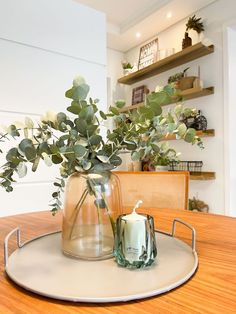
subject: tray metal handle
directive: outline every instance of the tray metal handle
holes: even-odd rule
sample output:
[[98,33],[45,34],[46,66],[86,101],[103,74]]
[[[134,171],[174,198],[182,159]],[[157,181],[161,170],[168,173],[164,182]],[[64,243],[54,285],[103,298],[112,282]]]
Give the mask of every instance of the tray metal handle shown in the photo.
[[176,218],[173,220],[172,227],[172,231],[171,233],[167,232],[157,229],[156,231],[161,232],[159,233],[165,234],[170,236],[175,237],[176,228],[176,224],[178,223],[182,224],[187,227],[192,231],[192,245],[191,245],[193,253],[197,252],[196,251],[196,232],[194,228],[189,224],[181,220],[181,219]]
[[23,245],[21,243],[20,231],[19,227],[18,227],[14,229],[5,237],[4,244],[4,264],[6,268],[7,265],[9,256],[8,245],[9,239],[10,239],[12,235],[16,233],[17,240],[17,244],[18,248],[21,248]]
[[174,238],[176,229],[176,224],[178,223],[182,224],[187,227],[192,231],[192,251],[195,252],[196,250],[196,232],[194,228],[189,224],[181,220],[176,218],[177,219],[174,219],[172,226],[172,235]]

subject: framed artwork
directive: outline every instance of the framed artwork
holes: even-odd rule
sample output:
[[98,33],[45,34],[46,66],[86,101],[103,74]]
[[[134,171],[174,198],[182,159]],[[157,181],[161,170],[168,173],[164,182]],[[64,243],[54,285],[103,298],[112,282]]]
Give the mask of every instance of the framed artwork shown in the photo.
[[139,70],[144,68],[150,65],[156,61],[157,61],[158,43],[158,38],[155,39],[141,47],[140,50],[139,58],[138,67]]
[[136,104],[144,102],[145,98],[145,96],[149,91],[145,85],[143,85],[138,87],[137,87],[132,90],[132,105],[136,105]]

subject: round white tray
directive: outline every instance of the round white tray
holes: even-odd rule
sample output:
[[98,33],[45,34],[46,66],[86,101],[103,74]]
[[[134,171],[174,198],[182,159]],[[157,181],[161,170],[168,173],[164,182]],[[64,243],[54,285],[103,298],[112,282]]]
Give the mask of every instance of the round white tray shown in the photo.
[[[61,251],[61,233],[59,232],[48,234],[21,244],[20,241],[20,231],[18,228],[9,233],[5,240],[5,268],[6,272],[11,279],[20,286],[31,291],[44,296],[62,300],[81,302],[97,302],[95,303],[126,301],[144,298],[160,294],[177,287],[185,282],[193,275],[197,268],[198,260],[195,250],[195,230],[187,224],[179,220],[175,219],[173,223],[172,233],[169,234],[158,231],[156,233],[157,247],[158,253],[156,261],[153,266],[145,269],[132,270],[119,267],[113,259],[98,261],[86,261],[73,259],[65,256]],[[176,221],[182,223],[192,229],[192,247],[174,237]],[[13,232],[17,232],[18,248],[8,258],[8,241]]]

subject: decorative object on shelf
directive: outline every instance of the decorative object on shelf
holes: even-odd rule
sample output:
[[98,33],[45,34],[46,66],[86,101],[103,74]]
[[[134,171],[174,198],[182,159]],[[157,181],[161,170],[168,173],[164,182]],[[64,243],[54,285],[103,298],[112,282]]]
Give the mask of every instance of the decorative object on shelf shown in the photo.
[[149,93],[149,89],[144,85],[137,87],[132,90],[132,105],[136,105],[136,104],[144,102],[145,100],[146,95]]
[[168,84],[170,84],[174,83],[175,88],[179,88],[179,81],[186,76],[186,74],[189,69],[189,67],[185,68],[182,72],[175,73],[175,74],[170,76],[168,79]]
[[110,171],[104,171],[98,174],[96,171],[89,173],[74,173],[69,178],[66,187],[62,232],[62,249],[65,254],[72,257],[89,260],[99,260],[108,258],[113,256],[114,239],[115,229],[115,222],[117,218],[121,213],[120,194],[120,190],[118,177]]
[[189,117],[182,119],[182,122],[189,128],[194,128],[196,130],[207,130],[207,121],[206,117],[202,115],[200,110],[199,109],[197,115],[194,115],[194,117],[189,116]]
[[[108,113],[98,110],[97,101],[87,97],[90,89],[83,77],[77,77],[73,82],[73,86],[64,95],[72,101],[66,113],[62,112],[57,113],[49,112],[42,117],[40,122],[34,122],[29,118],[25,117],[25,122],[20,127],[13,124],[6,128],[5,132],[0,134],[0,142],[7,141],[11,138],[18,140],[15,146],[6,152],[6,163],[1,167],[0,184],[7,192],[12,192],[17,173],[20,179],[27,174],[27,165],[35,172],[42,161],[48,166],[56,165],[60,166],[60,177],[55,180],[54,185],[56,190],[52,194],[52,201],[50,205],[54,215],[62,206],[60,198],[65,186],[65,179],[69,178],[66,191],[65,213],[63,217],[63,241],[77,242],[75,250],[72,250],[73,243],[63,243],[66,253],[74,256],[92,259],[100,259],[106,257],[104,245],[99,246],[95,237],[89,230],[92,222],[95,226],[92,231],[96,233],[96,237],[104,241],[115,230],[114,221],[119,210],[119,198],[116,186],[116,180],[109,171],[120,165],[122,161],[119,155],[123,152],[130,151],[133,161],[139,161],[153,155],[158,155],[158,147],[166,134],[174,134],[189,143],[198,145],[202,149],[202,142],[193,128],[188,129],[179,119],[183,116],[194,115],[195,110],[178,105],[167,113],[162,112],[161,105],[176,96],[176,91],[172,86],[166,85],[161,92],[152,94],[147,96],[145,108],[139,108],[136,112],[120,113],[119,109],[123,108],[126,103],[122,100],[116,101],[115,105],[109,107]],[[100,128],[108,118],[115,119],[115,126],[112,130],[108,130],[104,138],[100,134]],[[90,248],[84,251],[83,244],[84,237],[89,234],[93,238],[89,243]],[[87,221],[88,227],[87,231],[80,229],[85,224],[86,210],[93,212]],[[107,257],[111,253],[112,239],[109,239],[109,244],[107,248]],[[78,191],[71,194],[71,190]],[[105,229],[109,228],[109,235]],[[147,137],[148,141],[143,140]]]
[[155,237],[154,226],[154,222],[153,218],[149,215],[139,214],[136,213],[136,209],[143,203],[140,199],[135,206],[131,214],[121,215],[117,220],[117,227],[115,245],[115,257],[118,264],[123,267],[130,268],[143,268],[152,265],[157,255],[156,241]]
[[132,162],[128,164],[128,169],[126,170],[133,172],[138,172],[142,170],[141,168],[142,166],[141,161],[132,161]]
[[205,213],[209,212],[209,205],[205,203],[205,202],[198,199],[198,197],[194,197],[191,199],[189,199],[189,209],[190,211],[194,211],[205,212]]
[[186,24],[186,32],[192,29],[193,30],[197,32],[199,34],[204,31],[204,26],[202,20],[201,22],[201,18],[197,18],[196,15],[193,15],[193,16],[189,18]]
[[186,28],[185,37],[182,42],[182,49],[184,49],[192,45],[192,40],[188,35],[188,31],[192,29],[192,30],[196,31],[199,35],[204,31],[204,26],[202,20],[201,22],[201,18],[197,18],[196,15],[193,15],[193,16],[189,18],[186,24]]
[[193,88],[197,89],[202,90],[204,86],[203,81],[202,79],[201,81],[200,66],[198,66],[198,77],[194,80],[193,84]]
[[182,50],[191,46],[192,46],[192,41],[191,36],[190,38],[188,32],[185,32],[185,35],[182,41]]
[[141,163],[141,171],[155,171],[155,165],[154,167],[150,159],[146,157],[146,158],[143,159]]
[[164,49],[158,50],[157,55],[157,61],[161,60],[170,56],[175,53],[175,49],[173,48],[167,48],[169,49]]
[[169,164],[169,169],[172,171],[187,171],[196,173],[200,173],[202,170],[203,162],[201,161],[171,161]]
[[187,76],[187,72],[189,68],[189,67],[180,72],[179,72],[173,75],[168,78],[168,84],[174,84],[174,87],[181,90],[181,91],[190,90],[194,88],[193,93],[195,89],[195,91],[199,91],[202,89],[203,85],[202,81],[200,79],[200,66],[198,69],[198,77],[196,76]]
[[124,61],[122,62],[122,66],[124,73],[125,76],[131,73],[132,73],[133,69],[133,65],[132,67],[131,63]]
[[139,70],[144,68],[152,64],[157,61],[158,42],[158,40],[157,38],[155,39],[141,47],[140,50],[139,58],[138,67]]
[[155,169],[155,171],[167,171],[169,170],[169,166],[171,162],[178,162],[180,153],[177,153],[174,149],[170,148],[169,143],[165,142],[163,142],[159,147],[156,155],[150,156],[150,160]]

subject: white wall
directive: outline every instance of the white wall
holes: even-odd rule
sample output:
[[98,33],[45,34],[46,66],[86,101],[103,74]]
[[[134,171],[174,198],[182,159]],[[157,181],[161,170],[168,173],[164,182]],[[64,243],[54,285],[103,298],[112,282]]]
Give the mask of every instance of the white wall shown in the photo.
[[[43,113],[48,110],[63,111],[70,102],[64,96],[64,92],[71,87],[72,80],[77,75],[83,75],[91,87],[91,96],[101,100],[101,109],[106,110],[106,35],[105,16],[101,13],[81,5],[72,0],[23,0],[19,1],[15,0],[0,1],[0,124],[8,125],[17,120],[22,120],[26,114],[35,120]],[[0,190],[0,216],[47,209],[52,189],[52,182],[58,169],[47,168],[42,165],[39,173],[31,174],[16,184],[14,192],[10,193]],[[0,164],[4,161],[1,157]],[[6,144],[4,148],[10,147]]]
[[122,100],[125,96],[124,89],[121,85],[117,83],[117,79],[123,75],[122,65],[121,64],[124,59],[124,53],[108,48],[107,51],[107,76],[110,86],[110,88],[108,88],[108,96],[109,94],[108,101],[108,105],[110,105],[116,100],[122,98]]
[[225,30],[225,45],[224,50],[225,52],[224,57],[225,63],[224,61],[225,80],[224,84],[225,94],[225,109],[224,107],[225,115],[224,113],[225,121],[225,175],[226,173],[225,181],[225,185],[226,189],[225,192],[226,198],[225,202],[227,213],[228,214],[236,217],[236,195],[235,191],[236,185],[236,166],[235,162],[236,158],[236,146],[231,144],[235,141],[234,131],[236,111],[235,102],[236,104],[235,86],[236,64],[236,57],[235,53],[236,49],[236,19],[233,25],[227,26]]
[[[213,42],[215,46],[215,50],[214,54],[209,55],[161,74],[157,76],[132,85],[131,87],[127,86],[123,86],[126,96],[127,105],[131,103],[132,88],[145,84],[152,90],[158,85],[165,85],[170,75],[190,66],[189,75],[197,75],[197,69],[199,64],[201,67],[201,76],[204,81],[204,87],[215,86],[215,94],[213,95],[192,100],[187,102],[188,106],[199,108],[207,118],[208,122],[208,128],[214,128],[216,133],[215,138],[204,138],[205,148],[202,152],[196,147],[191,147],[186,143],[178,141],[171,142],[176,149],[182,152],[181,160],[203,160],[204,164],[203,171],[216,171],[216,180],[212,181],[191,181],[190,196],[196,195],[210,205],[210,212],[225,214],[224,201],[225,196],[224,185],[224,131],[223,82],[223,26],[226,21],[233,19],[236,15],[236,0],[219,0],[196,13],[197,16],[203,18],[206,31],[204,35]],[[181,45],[184,34],[186,19],[174,25],[168,29],[158,34],[159,44],[159,49],[168,48],[175,48],[176,52],[181,50]],[[140,45],[125,54],[125,59],[133,63],[138,61]],[[193,44],[197,42],[198,36],[192,31],[189,33],[193,40]]]

